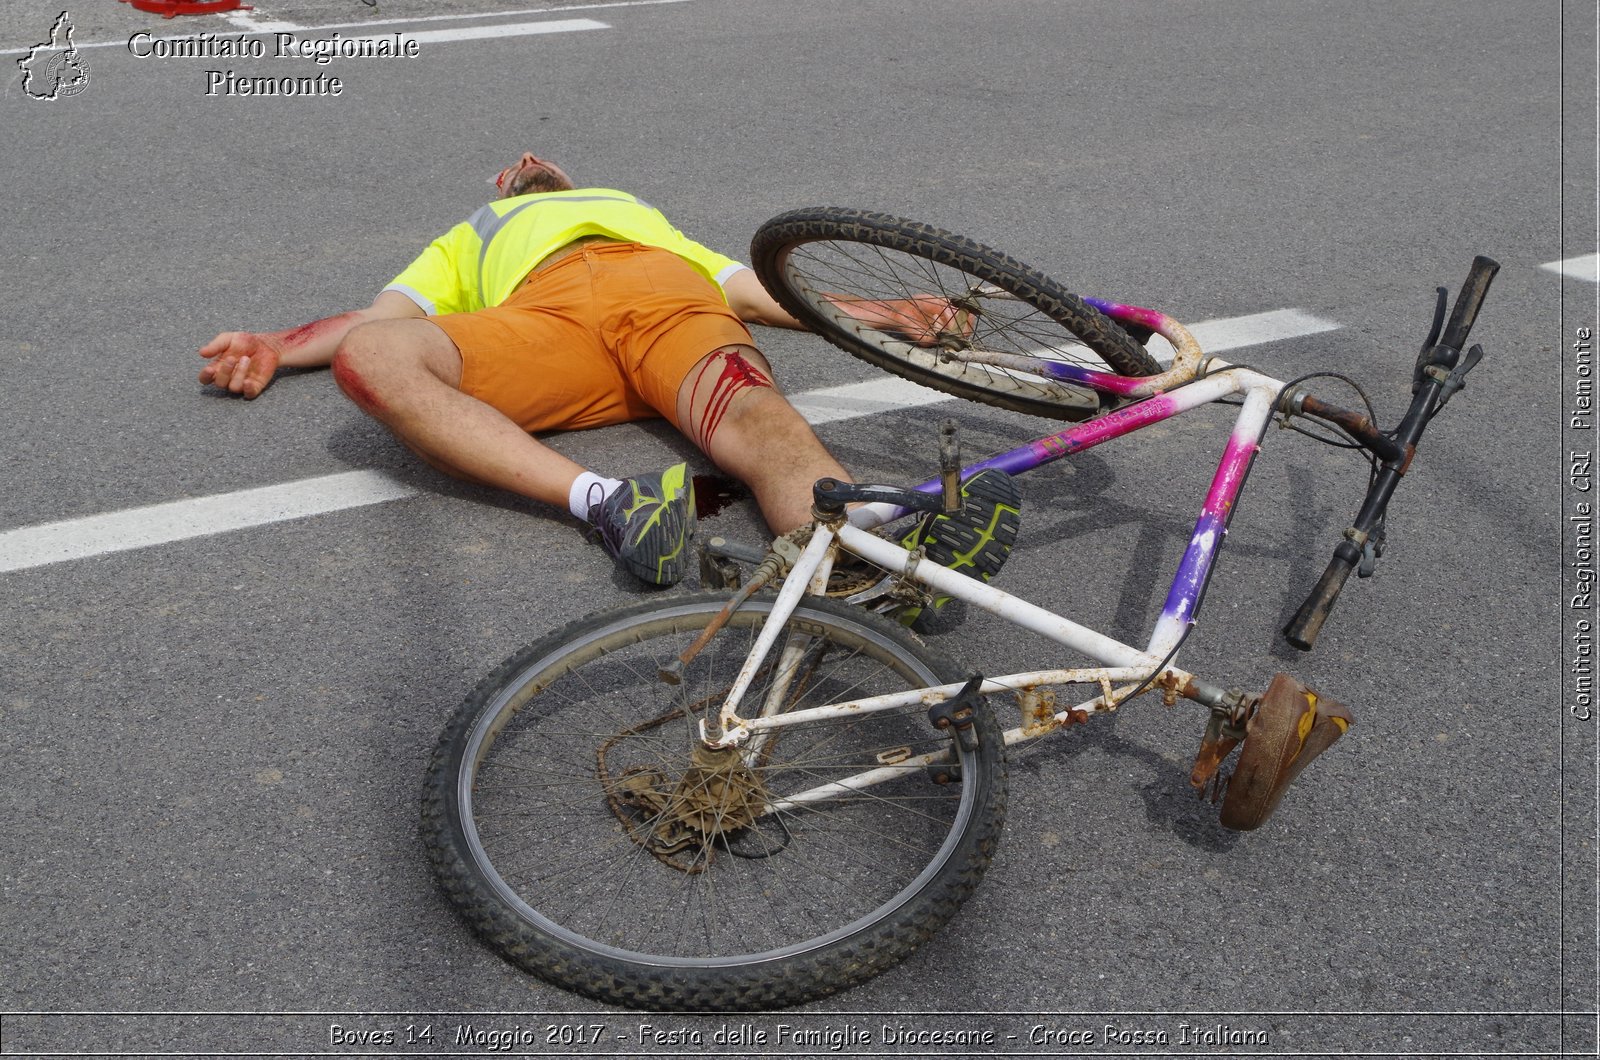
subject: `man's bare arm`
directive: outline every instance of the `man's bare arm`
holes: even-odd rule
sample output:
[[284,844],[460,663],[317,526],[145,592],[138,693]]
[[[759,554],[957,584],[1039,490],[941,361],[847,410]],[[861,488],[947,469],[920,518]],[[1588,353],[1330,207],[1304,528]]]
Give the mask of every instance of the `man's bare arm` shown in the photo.
[[723,284],[729,306],[743,322],[800,330],[806,330],[803,325],[780,306],[761,284],[752,269],[741,269],[728,278]]
[[[934,295],[917,295],[901,299],[864,299],[824,293],[824,298],[851,317],[870,327],[921,346],[937,346],[948,333],[970,338],[974,320],[967,314],[959,312],[948,299]],[[784,310],[763,287],[752,270],[744,269],[731,276],[723,285],[731,308],[744,322],[802,330],[806,327]]]
[[370,321],[424,316],[425,312],[409,298],[395,291],[384,291],[379,294],[371,306],[315,321],[295,328],[269,333],[223,332],[199,349],[199,354],[209,362],[199,372],[199,380],[253,400],[270,385],[278,369],[285,367],[321,367],[329,364],[342,340],[354,327]]

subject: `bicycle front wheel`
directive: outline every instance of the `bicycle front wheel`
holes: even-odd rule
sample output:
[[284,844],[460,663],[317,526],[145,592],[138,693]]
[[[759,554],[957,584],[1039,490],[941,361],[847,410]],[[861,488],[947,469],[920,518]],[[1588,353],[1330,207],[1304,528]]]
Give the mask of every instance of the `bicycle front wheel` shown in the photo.
[[[983,360],[984,352],[1024,356],[1132,376],[1157,375],[1163,368],[1128,331],[1043,274],[998,251],[925,224],[875,212],[833,208],[809,208],[783,214],[763,224],[752,239],[752,263],[762,284],[795,318],[845,351],[912,381],[949,393],[1006,409],[1066,420],[1082,420],[1101,410],[1101,396],[1088,388]],[[949,320],[960,322],[914,340],[890,326],[870,326],[848,310],[852,307],[914,304],[930,295],[955,308]]]
[[[735,752],[707,752],[699,738],[699,722],[717,709],[771,610],[771,597],[751,599],[692,662],[678,685],[663,684],[657,673],[704,630],[729,598],[724,593],[629,605],[579,621],[517,654],[481,684],[446,727],[428,773],[423,810],[424,838],[444,889],[473,927],[509,961],[566,989],[625,1006],[674,1009],[739,1009],[797,1004],[858,983],[902,959],[948,920],[977,884],[992,857],[1004,814],[1003,739],[986,704],[959,738],[931,723],[926,706],[805,723],[757,735]],[[767,702],[780,712],[960,680],[960,671],[891,622],[830,601],[806,599],[797,610],[744,700],[752,714]]]

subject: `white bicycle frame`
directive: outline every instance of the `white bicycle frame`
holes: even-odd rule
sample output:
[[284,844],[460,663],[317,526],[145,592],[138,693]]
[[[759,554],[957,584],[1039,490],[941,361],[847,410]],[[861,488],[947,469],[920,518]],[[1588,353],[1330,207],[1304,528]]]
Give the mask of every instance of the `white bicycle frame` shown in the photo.
[[[963,684],[946,684],[789,711],[782,710],[794,661],[804,653],[808,637],[791,637],[776,668],[777,677],[760,708],[744,711],[744,696],[778,642],[803,595],[824,593],[837,547],[895,575],[988,612],[1103,664],[1098,666],[1028,671],[983,678],[979,692],[1015,694],[1022,707],[1022,725],[1004,732],[1006,745],[1029,741],[1093,715],[1112,712],[1135,693],[1155,685],[1170,704],[1180,695],[1217,709],[1227,694],[1174,664],[1180,643],[1197,621],[1197,608],[1233,507],[1283,384],[1258,372],[1211,359],[1204,376],[1053,436],[1052,459],[1226,397],[1242,395],[1243,401],[1189,545],[1177,568],[1166,604],[1145,649],[1138,649],[998,588],[939,565],[843,520],[819,521],[785,581],[764,626],[721,706],[714,727],[701,721],[701,736],[710,747],[761,746],[765,735],[785,727],[923,705],[931,708],[963,691]],[[786,797],[774,810],[834,798],[948,759],[948,751],[888,762],[853,777]],[[1053,709],[1047,686],[1095,685],[1099,693],[1066,709]],[[1171,384],[1176,371],[1140,383]],[[1196,365],[1199,356],[1181,358]]]

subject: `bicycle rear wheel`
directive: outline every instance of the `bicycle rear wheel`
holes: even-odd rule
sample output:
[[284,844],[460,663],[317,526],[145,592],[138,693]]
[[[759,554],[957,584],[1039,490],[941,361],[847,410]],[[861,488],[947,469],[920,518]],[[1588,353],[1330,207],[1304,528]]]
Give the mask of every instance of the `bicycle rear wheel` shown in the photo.
[[[948,920],[981,879],[998,839],[1004,815],[1003,741],[988,707],[981,704],[965,742],[931,725],[925,706],[796,726],[753,738],[733,760],[706,754],[697,736],[699,721],[717,708],[772,607],[771,597],[754,598],[688,667],[681,685],[662,684],[657,675],[719,613],[727,594],[704,594],[613,609],[573,624],[517,654],[481,684],[447,726],[429,769],[423,807],[424,839],[444,889],[470,924],[509,961],[564,988],[624,1006],[670,1009],[731,1009],[790,1005],[848,988],[898,962]],[[783,710],[960,680],[960,672],[890,621],[832,601],[804,600],[745,701],[754,712],[777,685]],[[872,787],[820,789],[868,770],[881,774]],[[785,665],[775,663],[787,640],[794,645]],[[915,760],[931,753],[942,763],[928,768]]]
[[[983,351],[1028,356],[1131,376],[1157,375],[1162,366],[1121,326],[1043,274],[996,250],[927,225],[886,214],[837,208],[809,208],[785,213],[760,226],[751,245],[752,264],[765,288],[797,319],[847,352],[912,381],[949,393],[1003,408],[1065,420],[1082,420],[1102,410],[1101,395],[1084,387],[981,360]],[[907,303],[932,294],[960,309],[960,327],[945,327],[921,345],[892,329],[870,326],[845,310],[846,305]],[[959,359],[952,354],[978,355],[979,359]]]

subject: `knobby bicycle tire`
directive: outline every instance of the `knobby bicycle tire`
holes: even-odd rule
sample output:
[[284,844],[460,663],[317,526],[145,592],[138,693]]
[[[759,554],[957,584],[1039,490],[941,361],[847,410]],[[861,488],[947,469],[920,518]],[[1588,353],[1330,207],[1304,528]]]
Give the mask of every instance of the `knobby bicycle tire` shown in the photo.
[[[469,924],[508,961],[563,988],[628,1007],[693,1010],[778,1007],[818,998],[863,981],[900,961],[951,918],[983,877],[1002,830],[1005,800],[1003,739],[987,704],[978,704],[967,747],[930,721],[926,706],[779,729],[765,744],[746,744],[747,769],[708,780],[689,764],[697,719],[716,707],[773,604],[764,594],[748,602],[687,668],[681,686],[664,685],[657,675],[719,612],[729,595],[709,593],[633,604],[581,619],[513,656],[479,685],[445,728],[428,771],[422,808],[423,838],[443,889]],[[778,670],[785,672],[783,709],[961,680],[962,671],[895,624],[857,608],[807,597],[791,619],[796,654],[764,667],[745,702],[757,709]],[[895,773],[887,783],[774,810],[802,790],[858,773],[866,765]],[[924,751],[956,759],[925,768],[907,759]],[[709,790],[721,801],[713,813],[691,799]]]
[[848,302],[893,302],[934,294],[964,309],[961,333],[942,331],[941,339],[966,349],[1043,357],[1130,376],[1157,375],[1163,367],[1120,325],[1037,270],[986,246],[928,225],[882,213],[817,206],[785,213],[761,225],[752,240],[751,257],[759,279],[781,306],[814,331],[851,354],[912,381],[958,396],[1003,408],[1057,419],[1081,420],[1103,410],[1102,397],[1088,388],[981,361],[957,360],[938,347],[920,346],[900,335],[861,323],[839,307]]

